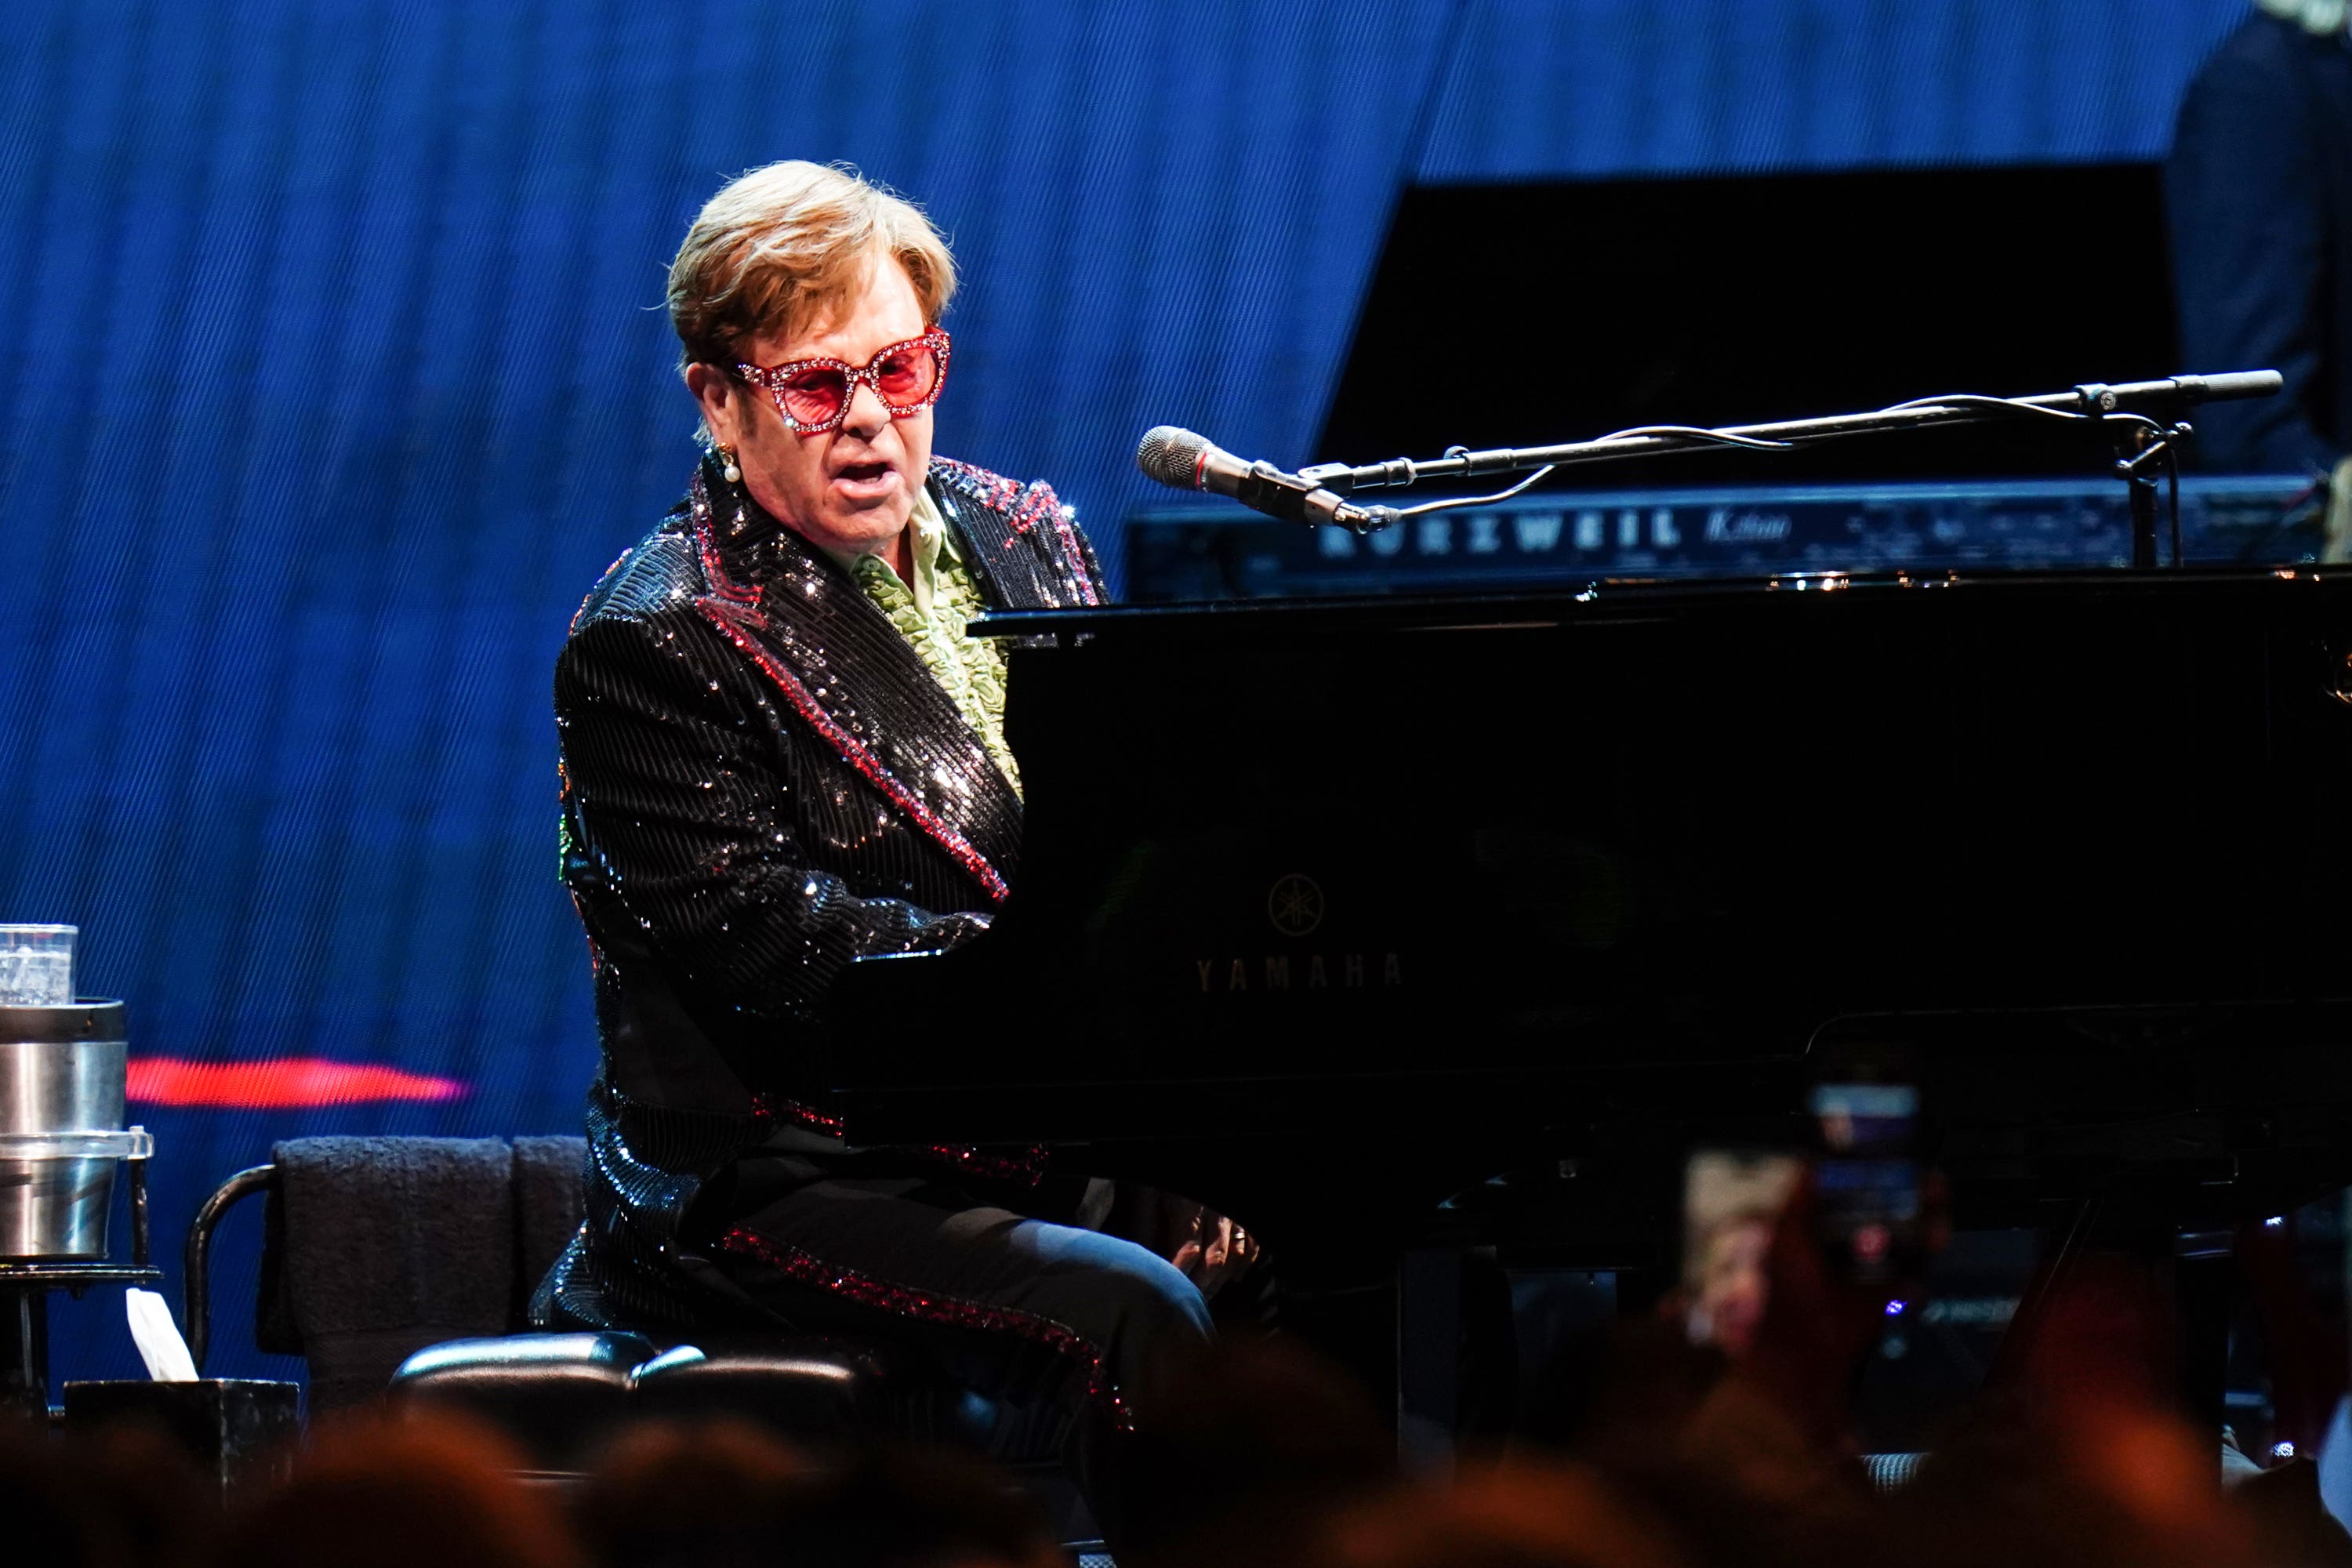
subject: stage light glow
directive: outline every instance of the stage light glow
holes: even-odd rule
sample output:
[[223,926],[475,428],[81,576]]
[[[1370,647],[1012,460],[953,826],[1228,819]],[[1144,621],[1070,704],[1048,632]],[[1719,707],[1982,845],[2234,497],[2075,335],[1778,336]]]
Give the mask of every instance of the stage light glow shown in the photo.
[[229,1062],[201,1062],[168,1058],[142,1058],[128,1062],[127,1098],[136,1104],[228,1109],[314,1108],[390,1101],[443,1101],[463,1096],[466,1086],[457,1080],[424,1075],[380,1064],[341,1062],[317,1058],[286,1058]]

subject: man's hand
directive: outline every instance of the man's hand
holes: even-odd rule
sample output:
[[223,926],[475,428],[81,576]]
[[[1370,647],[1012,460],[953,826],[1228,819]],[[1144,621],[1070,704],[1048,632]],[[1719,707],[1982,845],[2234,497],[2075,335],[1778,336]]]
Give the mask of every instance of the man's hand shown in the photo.
[[1192,1236],[1177,1247],[1170,1261],[1191,1279],[1205,1297],[1213,1297],[1224,1283],[1244,1272],[1261,1255],[1260,1244],[1231,1218],[1203,1208],[1196,1219]]

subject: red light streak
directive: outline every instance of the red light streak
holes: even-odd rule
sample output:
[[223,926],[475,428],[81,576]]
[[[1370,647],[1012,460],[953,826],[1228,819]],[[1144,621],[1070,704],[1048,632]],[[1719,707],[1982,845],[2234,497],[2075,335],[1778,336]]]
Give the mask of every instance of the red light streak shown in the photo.
[[457,1098],[465,1092],[464,1083],[375,1064],[347,1063],[315,1058],[289,1058],[235,1062],[200,1062],[167,1058],[142,1058],[128,1062],[127,1095],[132,1102],[160,1106],[234,1109],[313,1108],[398,1100],[436,1101]]

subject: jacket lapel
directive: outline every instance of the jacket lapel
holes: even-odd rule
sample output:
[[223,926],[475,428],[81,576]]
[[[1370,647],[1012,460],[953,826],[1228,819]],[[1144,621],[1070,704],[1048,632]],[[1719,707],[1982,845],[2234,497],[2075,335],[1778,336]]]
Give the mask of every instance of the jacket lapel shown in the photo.
[[1003,902],[1017,861],[1021,813],[1019,798],[916,650],[837,566],[729,486],[716,490],[731,515],[716,517],[707,468],[695,474],[690,494],[691,522],[709,590],[695,601],[701,615],[746,656],[821,738],[964,869],[992,902]]
[[936,457],[931,463],[929,487],[950,527],[957,531],[966,559],[992,605],[1017,610],[1089,605],[1105,603],[1098,568],[1073,521],[1073,514],[1043,481],[1024,484],[967,464]]

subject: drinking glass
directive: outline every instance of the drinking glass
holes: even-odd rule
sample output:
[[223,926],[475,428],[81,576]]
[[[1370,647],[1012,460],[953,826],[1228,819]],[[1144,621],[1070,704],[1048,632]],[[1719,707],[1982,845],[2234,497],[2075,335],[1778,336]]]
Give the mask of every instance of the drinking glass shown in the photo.
[[65,1005],[73,1003],[72,959],[77,928],[71,925],[0,924],[0,1005]]

